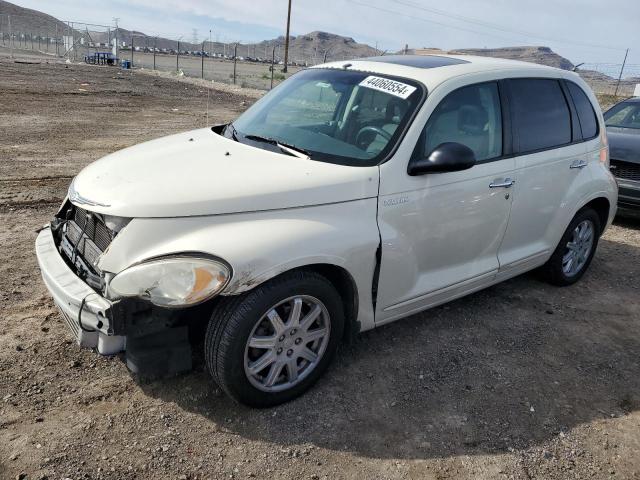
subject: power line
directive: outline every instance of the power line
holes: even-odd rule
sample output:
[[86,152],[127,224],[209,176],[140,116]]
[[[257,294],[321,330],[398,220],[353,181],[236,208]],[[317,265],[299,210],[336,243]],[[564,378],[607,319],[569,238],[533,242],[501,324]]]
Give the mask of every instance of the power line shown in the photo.
[[426,7],[407,0],[390,0],[395,3],[446,17],[502,31],[508,33],[514,33],[518,35],[552,41],[559,43],[578,45],[593,48],[599,48],[615,50],[623,50],[623,47],[616,47],[592,44],[570,40],[545,36],[523,30],[512,29],[498,24],[467,16],[451,13],[431,7]]
[[[390,0],[395,3],[431,13],[489,28],[526,37],[542,39],[559,43],[569,44],[592,48],[597,48],[613,50],[623,50],[623,47],[616,47],[590,44],[563,39],[542,36],[528,32],[520,31],[470,17],[445,12],[441,10],[414,4],[405,0]],[[480,31],[457,25],[454,25],[401,12],[354,0],[346,0],[354,4],[394,15],[412,19],[449,28],[492,37],[514,42],[514,37],[507,37],[484,31]]]
[[458,30],[484,35],[490,36],[504,40],[513,41],[513,39],[487,32],[483,32],[459,26],[444,23],[430,19],[428,19],[421,17],[388,9],[356,0],[347,0],[348,2],[372,9],[391,14],[404,17],[410,19],[437,25]]

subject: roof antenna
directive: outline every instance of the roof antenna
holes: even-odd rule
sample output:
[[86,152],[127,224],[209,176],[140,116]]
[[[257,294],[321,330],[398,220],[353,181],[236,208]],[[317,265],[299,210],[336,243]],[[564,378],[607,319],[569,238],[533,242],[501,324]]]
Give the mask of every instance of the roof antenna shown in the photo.
[[347,63],[342,66],[343,69],[347,69],[351,67],[352,65],[351,63]]
[[581,63],[576,65],[572,68],[573,73],[574,72],[576,72],[580,66],[584,65],[584,62]]

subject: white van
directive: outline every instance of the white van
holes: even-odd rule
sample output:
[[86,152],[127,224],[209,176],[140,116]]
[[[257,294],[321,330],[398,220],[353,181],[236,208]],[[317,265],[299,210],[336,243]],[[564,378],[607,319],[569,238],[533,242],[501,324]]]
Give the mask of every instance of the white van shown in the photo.
[[124,349],[128,367],[142,375],[163,375],[190,369],[193,345],[203,347],[207,365],[216,382],[235,400],[254,406],[274,405],[300,395],[320,377],[343,339],[538,268],[552,284],[569,285],[582,278],[594,254],[600,236],[615,215],[617,186],[610,172],[604,123],[595,96],[575,73],[526,63],[464,56],[410,56],[406,55],[330,63],[299,72],[258,101],[233,123],[174,135],[124,149],[89,165],[74,178],[62,208],[36,239],[36,251],[45,282],[80,345],[111,355]]

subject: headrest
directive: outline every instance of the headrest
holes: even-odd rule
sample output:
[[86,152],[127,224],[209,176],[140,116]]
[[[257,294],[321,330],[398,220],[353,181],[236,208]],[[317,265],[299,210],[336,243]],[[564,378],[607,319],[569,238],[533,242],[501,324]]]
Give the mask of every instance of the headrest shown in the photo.
[[458,115],[458,130],[470,134],[479,134],[483,132],[488,120],[488,115],[485,109],[478,105],[464,105],[459,108]]

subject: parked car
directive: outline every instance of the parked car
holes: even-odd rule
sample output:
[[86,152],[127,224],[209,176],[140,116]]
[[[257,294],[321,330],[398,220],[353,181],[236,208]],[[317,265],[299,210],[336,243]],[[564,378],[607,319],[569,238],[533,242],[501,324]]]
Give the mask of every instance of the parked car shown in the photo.
[[331,63],[301,71],[259,100],[233,123],[178,134],[126,148],[88,166],[76,176],[57,215],[37,236],[36,251],[44,281],[79,343],[109,355],[123,350],[133,372],[148,375],[173,373],[190,368],[193,340],[201,337],[198,328],[205,323],[204,354],[209,371],[223,390],[239,402],[259,407],[277,404],[299,396],[322,375],[343,339],[471,293],[538,267],[550,283],[562,286],[578,282],[589,266],[601,235],[616,213],[617,185],[610,171],[604,121],[593,93],[575,73],[527,63],[461,56],[415,56],[405,55]]
[[621,102],[615,105],[604,114],[610,149],[611,169],[618,182],[619,188],[619,195],[618,206],[620,212],[640,212],[640,97],[635,97]]

